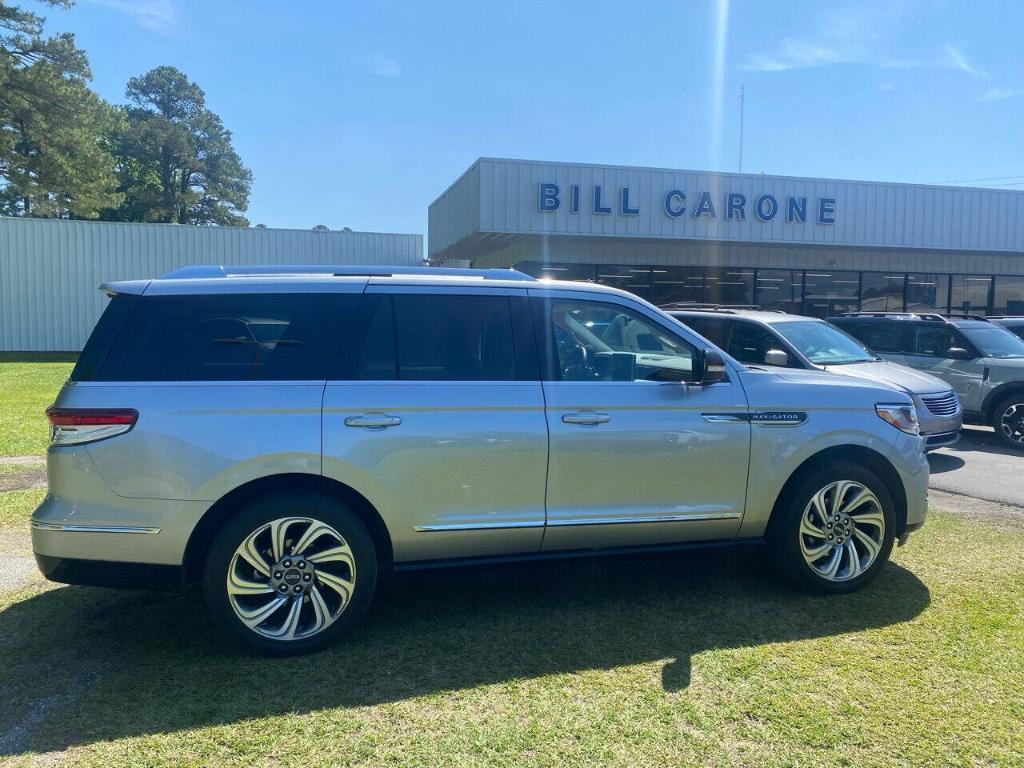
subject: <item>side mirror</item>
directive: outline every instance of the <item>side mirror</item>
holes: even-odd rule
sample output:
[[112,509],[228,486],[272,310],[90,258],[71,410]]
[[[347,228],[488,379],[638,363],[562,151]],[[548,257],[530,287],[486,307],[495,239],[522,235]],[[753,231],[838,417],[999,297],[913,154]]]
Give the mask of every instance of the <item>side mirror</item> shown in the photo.
[[704,385],[712,384],[725,380],[727,371],[725,362],[720,353],[715,349],[707,349],[703,355],[703,370],[699,384]]
[[969,360],[973,359],[973,355],[966,349],[961,347],[952,347],[947,350],[946,355],[947,359],[964,360]]
[[789,356],[785,351],[777,349],[768,349],[765,354],[764,361],[765,365],[786,367],[789,362]]

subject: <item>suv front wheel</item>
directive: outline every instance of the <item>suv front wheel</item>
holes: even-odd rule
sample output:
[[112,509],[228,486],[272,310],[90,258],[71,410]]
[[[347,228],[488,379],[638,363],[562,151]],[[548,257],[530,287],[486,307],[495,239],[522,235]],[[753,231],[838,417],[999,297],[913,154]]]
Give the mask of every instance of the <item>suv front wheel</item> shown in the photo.
[[1005,445],[1016,450],[1024,450],[1024,395],[1018,394],[1009,397],[998,404],[994,409],[992,425],[997,435]]
[[892,498],[884,484],[872,472],[857,464],[841,461],[828,464],[809,473],[801,479],[774,512],[766,536],[769,551],[775,565],[796,584],[811,591],[827,593],[842,593],[854,591],[875,578],[888,560],[894,541],[896,521]]
[[320,649],[338,638],[359,621],[371,602],[377,581],[377,560],[373,542],[359,517],[335,498],[313,492],[291,492],[266,495],[244,505],[227,522],[214,539],[207,558],[203,582],[206,604],[217,623],[234,637],[253,649],[272,654],[304,653]]

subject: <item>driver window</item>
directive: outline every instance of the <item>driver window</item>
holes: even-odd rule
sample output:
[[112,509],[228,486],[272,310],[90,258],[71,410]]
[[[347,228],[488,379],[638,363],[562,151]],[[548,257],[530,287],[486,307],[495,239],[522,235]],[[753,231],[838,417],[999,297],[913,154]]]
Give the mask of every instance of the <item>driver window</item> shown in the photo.
[[560,300],[552,302],[551,318],[561,380],[566,381],[685,381],[693,379],[695,348],[653,321],[623,306],[587,301]]
[[962,346],[957,341],[954,332],[947,328],[919,328],[917,335],[915,353],[921,355],[945,358],[949,349],[954,346]]

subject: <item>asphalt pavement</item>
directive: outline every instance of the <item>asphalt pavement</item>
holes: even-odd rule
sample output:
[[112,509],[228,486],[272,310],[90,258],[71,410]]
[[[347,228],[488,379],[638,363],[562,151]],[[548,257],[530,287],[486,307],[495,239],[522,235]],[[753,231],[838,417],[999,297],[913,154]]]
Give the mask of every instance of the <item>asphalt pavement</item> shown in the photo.
[[1024,451],[1016,451],[1002,447],[991,428],[964,426],[961,439],[956,445],[929,453],[929,462],[931,467],[930,488],[936,490],[1005,505],[1024,507]]

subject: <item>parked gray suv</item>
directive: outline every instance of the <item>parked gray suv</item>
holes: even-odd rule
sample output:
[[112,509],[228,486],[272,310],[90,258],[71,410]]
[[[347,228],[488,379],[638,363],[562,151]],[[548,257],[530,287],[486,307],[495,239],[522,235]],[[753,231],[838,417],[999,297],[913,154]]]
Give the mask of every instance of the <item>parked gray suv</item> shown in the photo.
[[309,651],[334,640],[357,623],[371,602],[380,574],[394,569],[657,548],[766,542],[771,562],[798,584],[823,593],[850,592],[876,577],[894,545],[925,522],[928,472],[913,403],[907,394],[854,378],[741,364],[632,294],[597,285],[538,281],[510,270],[189,267],[160,279],[107,284],[110,302],[48,415],[53,429],[48,456],[49,492],[32,517],[33,546],[40,569],[54,581],[124,587],[201,584],[212,616],[230,635],[271,654]]
[[963,415],[959,401],[951,385],[929,374],[883,359],[848,334],[822,320],[783,312],[725,308],[697,308],[683,309],[665,308],[671,315],[720,347],[741,362],[826,371],[865,378],[894,387],[910,395],[916,406],[927,451],[957,443],[959,439]]
[[948,317],[935,314],[879,313],[852,313],[829,319],[888,360],[912,367],[942,379],[955,389],[964,408],[966,422],[992,426],[1004,445],[1017,450],[1024,450],[1024,341],[1001,325],[978,316]]

